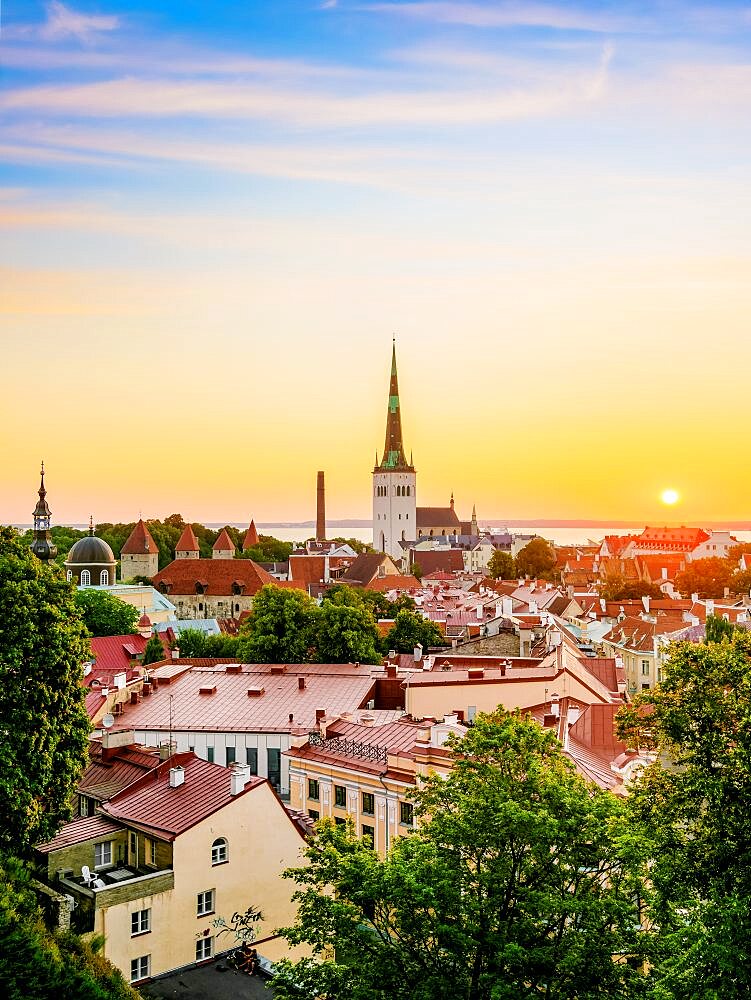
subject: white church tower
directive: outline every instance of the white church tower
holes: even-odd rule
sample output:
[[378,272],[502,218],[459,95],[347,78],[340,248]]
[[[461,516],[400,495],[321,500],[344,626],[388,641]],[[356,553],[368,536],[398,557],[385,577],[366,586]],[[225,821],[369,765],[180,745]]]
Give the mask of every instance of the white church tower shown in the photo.
[[416,520],[416,473],[411,461],[407,462],[402,436],[395,347],[395,341],[392,347],[392,360],[384,453],[380,465],[376,453],[376,463],[373,473],[373,545],[376,550],[385,552],[397,560],[403,556],[401,540],[413,540],[417,537]]

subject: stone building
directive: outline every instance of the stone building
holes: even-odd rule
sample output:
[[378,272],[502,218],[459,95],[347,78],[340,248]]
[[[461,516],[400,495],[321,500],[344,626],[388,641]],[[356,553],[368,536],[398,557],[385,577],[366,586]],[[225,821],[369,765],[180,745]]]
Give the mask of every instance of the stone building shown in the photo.
[[277,582],[271,575],[250,559],[218,558],[207,559],[191,558],[180,558],[178,552],[178,558],[153,577],[153,584],[176,605],[178,619],[203,618],[238,618],[243,612],[251,609],[254,596],[264,584]]
[[175,554],[177,559],[198,559],[200,556],[200,548],[194,530],[189,523],[185,527],[177,544]]
[[151,579],[158,571],[159,549],[143,519],[139,519],[132,532],[122,548],[120,558],[120,575],[122,581],[131,579],[137,576],[141,576]]

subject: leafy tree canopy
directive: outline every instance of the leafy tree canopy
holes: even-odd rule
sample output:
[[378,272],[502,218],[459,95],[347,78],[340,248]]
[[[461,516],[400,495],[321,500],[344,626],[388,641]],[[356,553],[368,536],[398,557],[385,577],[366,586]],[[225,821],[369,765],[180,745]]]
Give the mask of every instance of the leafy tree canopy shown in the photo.
[[517,577],[516,563],[513,557],[510,553],[499,550],[493,552],[488,565],[488,572],[491,577],[495,579],[510,580]]
[[272,663],[297,663],[310,661],[315,643],[314,626],[318,611],[315,601],[301,590],[282,588],[267,583],[255,596],[251,612],[241,628],[238,653],[243,662]]
[[665,597],[657,584],[641,580],[626,579],[621,573],[611,573],[604,577],[599,587],[600,596],[608,601],[629,600],[638,600],[645,596],[658,600]]
[[394,625],[387,635],[384,641],[384,649],[400,652],[412,652],[418,643],[426,649],[431,646],[440,646],[445,645],[445,640],[437,626],[431,621],[412,611],[404,609],[397,613]]
[[339,536],[332,540],[340,544],[347,544],[358,554],[373,551],[373,546],[356,538],[346,538]]
[[718,598],[724,596],[725,588],[731,588],[733,581],[733,571],[726,560],[715,557],[695,560],[688,562],[685,569],[676,574],[675,581],[675,587],[685,598],[695,593],[701,598]]
[[85,710],[82,663],[91,655],[85,627],[74,597],[74,589],[56,568],[46,566],[34,557],[12,528],[0,528],[0,731],[4,734],[0,742],[0,847],[23,853],[36,843],[53,835],[62,821],[70,816],[70,798],[88,759],[89,720]]
[[[88,533],[85,531],[66,526],[53,526],[50,530],[53,543],[56,545],[58,552],[55,561],[57,565],[62,566],[72,545]],[[33,540],[33,529],[28,529],[21,535],[21,539],[25,545],[30,546]]]
[[658,955],[655,960],[656,997],[683,1000],[748,997],[751,988],[751,634],[735,628],[718,642],[675,644],[665,665],[663,681],[657,688],[636,697],[634,707],[621,712],[620,733],[631,744],[652,742],[659,752],[656,762],[642,772],[628,798],[633,827],[650,838],[652,859],[651,877],[655,892],[654,922],[661,930]]
[[190,658],[227,658],[237,656],[240,640],[238,636],[222,634],[216,635],[208,635],[199,629],[186,629],[181,631],[176,643],[179,648],[181,657]]
[[165,658],[164,647],[160,639],[156,636],[152,636],[148,641],[144,651],[142,662],[145,665],[161,661]]
[[416,607],[414,600],[406,594],[400,594],[395,601],[390,601],[383,592],[351,587],[345,584],[339,583],[329,588],[323,595],[323,603],[330,602],[352,606],[364,606],[370,610],[375,620],[395,618],[398,611],[403,609],[412,610]]
[[62,997],[70,997],[76,1000],[138,1000],[138,993],[126,984],[121,974],[96,949],[103,942],[86,943],[74,933],[53,933],[46,928],[32,888],[28,871],[12,857],[0,858],[0,984],[6,1000],[58,1000]]
[[531,540],[518,554],[516,558],[516,568],[519,575],[533,577],[546,578],[552,576],[556,561],[555,553],[551,545],[544,539],[539,537]]
[[258,545],[241,552],[238,548],[238,557],[243,558],[248,558],[260,563],[277,562],[286,562],[294,548],[293,543],[281,541],[272,536],[260,535]]
[[83,589],[75,592],[75,602],[82,616],[87,629],[92,636],[108,636],[134,634],[139,617],[138,609],[107,592],[93,589]]
[[395,839],[384,861],[350,830],[323,819],[306,854],[309,865],[286,873],[297,881],[299,908],[296,925],[284,932],[290,943],[311,946],[314,958],[280,963],[274,989],[280,1000],[317,997],[321,1000],[487,1000],[632,998],[640,995],[644,977],[627,962],[612,960],[616,954],[639,958],[649,939],[638,931],[637,896],[644,891],[641,844],[625,828],[622,804],[611,794],[590,788],[578,777],[553,736],[533,721],[499,711],[482,717],[456,746],[456,765],[447,778],[430,775],[414,794],[415,811],[421,823],[413,834]]
[[382,657],[378,650],[379,635],[371,611],[363,605],[359,607],[328,601],[323,603],[317,614],[315,624],[315,640],[318,660],[323,663],[356,662],[372,664],[381,663]]

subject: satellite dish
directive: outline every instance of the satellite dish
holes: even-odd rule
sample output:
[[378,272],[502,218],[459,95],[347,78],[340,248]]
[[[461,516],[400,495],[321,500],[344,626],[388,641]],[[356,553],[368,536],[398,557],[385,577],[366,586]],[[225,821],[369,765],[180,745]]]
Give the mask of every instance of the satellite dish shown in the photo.
[[105,729],[110,729],[113,725],[115,720],[113,715],[108,713],[104,716],[102,720],[102,724]]

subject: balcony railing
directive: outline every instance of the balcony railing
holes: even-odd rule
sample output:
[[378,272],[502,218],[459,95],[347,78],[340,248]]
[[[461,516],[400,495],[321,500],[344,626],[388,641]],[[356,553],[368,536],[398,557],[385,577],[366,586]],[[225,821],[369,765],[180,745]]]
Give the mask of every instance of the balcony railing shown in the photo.
[[387,765],[388,761],[388,748],[379,745],[363,743],[339,737],[323,738],[317,733],[310,733],[308,745],[319,748],[325,752],[357,757],[366,760]]

